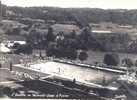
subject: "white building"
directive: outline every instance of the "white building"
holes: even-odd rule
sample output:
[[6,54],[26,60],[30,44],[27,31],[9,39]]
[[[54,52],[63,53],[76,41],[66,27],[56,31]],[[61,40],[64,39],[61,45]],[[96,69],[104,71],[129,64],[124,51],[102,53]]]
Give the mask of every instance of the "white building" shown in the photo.
[[5,53],[10,53],[12,51],[7,47],[6,47],[4,43],[1,43],[0,46],[0,52]]

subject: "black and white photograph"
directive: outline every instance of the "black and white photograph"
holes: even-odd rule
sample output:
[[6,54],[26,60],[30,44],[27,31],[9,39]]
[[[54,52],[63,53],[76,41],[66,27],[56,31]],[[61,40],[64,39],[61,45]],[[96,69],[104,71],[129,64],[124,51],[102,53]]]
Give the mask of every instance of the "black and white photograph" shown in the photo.
[[87,100],[137,100],[137,0],[0,0],[0,99],[54,99]]

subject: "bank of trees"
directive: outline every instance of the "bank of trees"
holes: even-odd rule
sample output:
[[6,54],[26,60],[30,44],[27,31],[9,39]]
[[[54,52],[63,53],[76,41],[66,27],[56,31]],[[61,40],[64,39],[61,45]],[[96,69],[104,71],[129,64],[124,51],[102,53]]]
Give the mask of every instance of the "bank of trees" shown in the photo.
[[[89,50],[96,50],[105,51],[105,49],[102,43],[98,40],[93,37],[89,26],[86,27],[82,29],[80,34],[77,34],[74,29],[70,34],[66,34],[62,32],[56,33],[56,36],[53,29],[54,28],[50,27],[48,28],[48,32],[43,34],[40,33],[36,30],[35,29],[31,30],[30,34],[28,34],[27,39],[27,43],[30,44],[33,49],[45,49],[46,55],[49,56],[53,56],[59,58],[65,58],[74,60],[75,59],[81,59],[79,60],[84,61],[89,56],[85,53]],[[82,52],[80,53],[77,51],[82,50]]]
[[31,31],[29,35],[27,37],[27,43],[30,44],[33,49],[45,49],[46,51],[47,56],[52,56],[60,58],[62,57],[63,58],[74,59],[79,58],[81,59],[79,60],[84,60],[87,56],[86,53],[84,55],[86,55],[83,59],[81,57],[77,57],[79,56],[77,51],[80,50],[84,51],[80,53],[80,55],[83,55],[84,52],[85,52],[90,49],[96,48],[96,50],[101,50],[100,47],[99,43],[93,38],[91,32],[88,27],[84,28],[81,33],[82,34],[77,35],[75,31],[70,32],[70,34],[66,35],[62,32],[59,32],[56,36],[53,32],[53,31],[52,27],[49,27],[47,33],[43,34],[38,33],[35,29]]
[[[48,44],[48,48],[47,46],[46,52],[47,56],[53,56],[59,58],[65,58],[69,59],[74,60],[78,58],[82,61],[86,59],[85,58],[87,58],[87,56],[86,51],[84,51],[79,54],[78,55],[78,50],[82,48],[77,44],[79,44],[75,37],[74,36],[77,35],[73,33],[73,36],[68,36],[64,36],[62,32],[60,36],[60,34],[57,36],[56,37],[55,41],[51,41],[53,42],[47,41],[49,42]],[[82,55],[84,58],[81,57]],[[81,56],[79,57],[77,56]],[[86,54],[86,57],[85,56]]]

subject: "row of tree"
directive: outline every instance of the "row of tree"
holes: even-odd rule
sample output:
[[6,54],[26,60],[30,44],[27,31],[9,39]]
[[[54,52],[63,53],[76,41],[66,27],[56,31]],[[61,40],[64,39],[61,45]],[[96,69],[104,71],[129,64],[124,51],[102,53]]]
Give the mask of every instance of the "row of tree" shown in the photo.
[[[27,38],[27,44],[25,45],[20,45],[17,43],[14,44],[13,48],[15,49],[14,52],[15,53],[17,54],[22,53],[27,54],[31,54],[33,49],[37,49],[41,50],[45,49],[47,57],[48,56],[53,56],[59,58],[65,58],[69,59],[74,60],[78,58],[82,61],[86,59],[88,56],[86,52],[90,47],[91,41],[90,42],[91,36],[85,29],[81,35],[76,35],[76,33],[77,32],[73,31],[68,35],[64,35],[64,33],[62,32],[58,33],[57,35],[53,34],[53,30],[50,26],[47,34],[42,34],[38,33],[35,29],[30,32],[26,38]],[[81,52],[78,51],[81,50]],[[95,42],[94,43],[96,46]]]
[[[51,42],[49,43],[47,48],[46,49],[46,53],[48,57],[64,58],[72,60],[74,60],[78,59],[82,61],[82,62],[88,58],[88,54],[86,50],[78,50],[75,48],[69,47],[72,45],[66,44],[68,45],[61,44],[65,42],[65,41],[62,40],[62,43],[58,44],[53,42]],[[108,53],[104,55],[104,61],[103,59],[104,64],[105,64],[109,66],[118,66],[120,63],[120,58],[118,54],[116,53]],[[14,53],[19,54],[21,53],[26,54],[32,54],[33,49],[30,44],[21,45],[17,43],[15,43],[13,47],[15,49],[14,52]],[[122,65],[126,67],[130,67],[135,66],[137,67],[137,59],[134,63],[132,59],[128,58],[125,58],[121,60]],[[40,56],[42,57],[41,53]]]
[[[87,51],[83,50],[78,51],[78,50],[71,48],[56,47],[56,46],[57,45],[54,44],[50,45],[46,51],[47,56],[52,57],[50,56],[58,58],[64,58],[72,60],[74,60],[78,59],[83,62],[85,60],[88,58],[88,54]],[[118,66],[120,63],[120,59],[118,54],[114,53],[108,53],[104,55],[104,61],[103,59],[104,64],[108,65],[109,66]],[[15,49],[14,53],[19,54],[21,53],[26,54],[32,54],[32,50],[33,50],[31,46],[32,45],[20,45],[16,43],[17,44],[14,44],[13,48]],[[132,59],[128,58],[125,58],[121,60],[122,65],[126,67],[130,67],[135,66],[137,67],[137,59],[134,63]],[[41,56],[42,58],[42,55]]]
[[69,45],[71,47],[69,48],[80,49],[84,50],[93,49],[100,50],[104,50],[104,47],[101,42],[97,41],[92,35],[90,30],[88,29],[90,28],[84,28],[80,34],[79,35],[73,30],[70,34],[66,35],[65,33],[61,32],[59,32],[56,36],[54,33],[52,27],[50,27],[49,26],[48,31],[47,35],[46,33],[44,34],[38,33],[35,29],[30,32],[30,34],[28,34],[27,38],[27,42],[32,45],[33,48],[39,48],[43,49],[47,47],[48,47],[51,42],[57,43],[58,46],[65,46]]
[[[65,58],[69,59],[74,60],[78,58],[82,61],[86,60],[88,57],[87,50],[90,49],[95,49],[102,50],[104,49],[100,43],[96,42],[96,41],[92,36],[88,29],[84,28],[80,35],[77,35],[75,31],[73,31],[68,35],[66,35],[62,32],[61,32],[56,35],[53,34],[53,30],[50,26],[47,34],[38,34],[36,30],[32,30],[28,36],[27,37],[27,45],[24,45],[14,44],[14,47],[12,48],[16,48],[15,53],[19,54],[20,53],[31,54],[33,49],[45,49],[47,57],[48,56],[53,56],[57,58]],[[110,65],[117,66],[120,62],[120,60],[118,54],[117,54],[111,53],[113,54],[107,54],[104,56],[104,60],[103,62],[108,65]],[[122,63],[126,63],[124,64],[128,67],[130,67],[134,65],[131,59],[127,58],[123,60],[122,59]]]
[[[86,51],[91,48],[97,50],[103,50],[103,46],[94,39],[91,34],[88,28],[83,29],[81,33],[82,34],[77,35],[75,31],[72,31],[69,35],[65,35],[63,32],[59,32],[56,36],[53,32],[53,30],[50,26],[48,29],[48,33],[42,34],[38,33],[35,29],[30,32],[26,38],[27,38],[27,43],[31,45],[29,46],[32,47],[34,49],[45,49],[46,51],[47,56],[54,56],[60,58],[76,59],[78,55],[78,51],[81,50],[85,52]],[[86,53],[85,54],[86,56]]]

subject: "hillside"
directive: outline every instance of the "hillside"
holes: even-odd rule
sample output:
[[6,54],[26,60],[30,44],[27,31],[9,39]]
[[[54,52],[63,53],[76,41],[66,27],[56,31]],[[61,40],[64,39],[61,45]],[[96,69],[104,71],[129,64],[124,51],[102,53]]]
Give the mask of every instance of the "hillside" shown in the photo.
[[119,24],[127,24],[136,25],[137,23],[137,10],[133,10],[119,9],[114,10],[110,9],[107,10],[94,8],[65,8],[47,7],[24,7],[26,8],[20,7],[7,7],[7,10],[14,12],[17,16],[26,17],[41,19],[48,20],[54,20],[58,22],[67,21],[75,21],[75,18],[77,18],[84,23],[89,23],[93,22],[95,23],[104,22],[111,22]]

